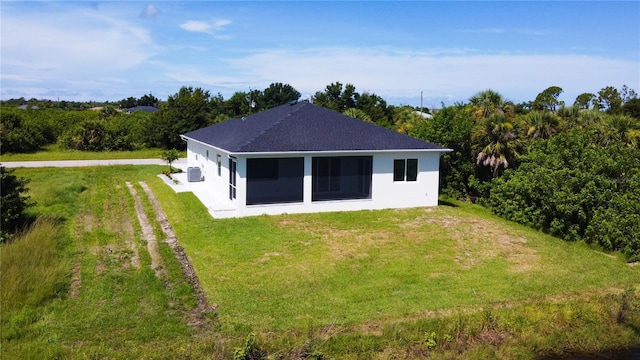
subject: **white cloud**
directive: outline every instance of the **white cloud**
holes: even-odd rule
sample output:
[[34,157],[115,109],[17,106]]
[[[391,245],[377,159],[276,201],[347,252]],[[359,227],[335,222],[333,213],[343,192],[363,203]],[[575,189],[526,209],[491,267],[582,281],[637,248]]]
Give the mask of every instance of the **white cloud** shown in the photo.
[[180,23],[180,28],[187,31],[200,33],[204,33],[212,36],[217,39],[221,40],[226,39],[230,39],[231,37],[227,35],[220,35],[219,32],[223,31],[225,27],[231,23],[231,21],[224,19],[215,19],[209,22],[196,20],[189,20],[181,24]]
[[463,101],[478,91],[491,88],[516,101],[532,100],[541,91],[552,85],[560,86],[565,90],[566,100],[572,103],[576,95],[583,92],[596,92],[606,85],[619,86],[626,83],[631,86],[640,84],[639,62],[611,59],[602,57],[573,55],[481,54],[477,51],[434,51],[430,50],[420,51],[344,48],[312,48],[303,50],[268,50],[258,51],[243,58],[226,60],[235,73],[261,87],[275,81],[289,83],[300,91],[311,92],[321,90],[331,82],[352,83],[361,91],[368,90],[382,96],[411,97],[424,91],[425,95],[442,98],[454,98]]
[[201,21],[190,20],[180,25],[181,28],[188,31],[195,32],[208,32],[212,27],[211,25],[205,22]]
[[114,17],[104,15],[93,9],[72,9],[67,11],[50,14],[30,14],[26,15],[15,13],[10,15],[2,14],[2,57],[3,67],[8,66],[13,70],[12,76],[40,77],[45,78],[72,75],[86,76],[90,75],[97,76],[134,68],[142,64],[156,53],[158,49],[154,44],[146,30]]

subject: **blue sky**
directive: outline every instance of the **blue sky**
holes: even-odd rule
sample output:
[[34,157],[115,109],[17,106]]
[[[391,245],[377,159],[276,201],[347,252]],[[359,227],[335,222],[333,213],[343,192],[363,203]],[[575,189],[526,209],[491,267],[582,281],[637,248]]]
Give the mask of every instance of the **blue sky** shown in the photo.
[[235,91],[262,90],[274,82],[288,83],[307,97],[336,81],[355,85],[357,91],[379,94],[390,104],[420,105],[421,91],[424,106],[433,107],[467,100],[477,92],[490,88],[515,102],[529,101],[550,85],[564,88],[561,98],[571,105],[579,93],[597,91],[606,86],[628,86],[640,93],[640,2],[596,1],[581,2],[573,1],[534,2],[516,1],[392,1],[289,2],[199,1],[112,1],[108,2],[32,1],[2,1],[0,5],[1,99],[25,97],[42,99],[115,101],[150,93],[163,100],[183,86],[200,87],[228,99]]

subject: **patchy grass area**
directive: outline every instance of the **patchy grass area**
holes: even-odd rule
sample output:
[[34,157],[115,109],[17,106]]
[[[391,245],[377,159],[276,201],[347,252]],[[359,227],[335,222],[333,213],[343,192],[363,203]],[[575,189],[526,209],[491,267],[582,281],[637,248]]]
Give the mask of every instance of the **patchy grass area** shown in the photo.
[[352,325],[364,322],[420,318],[424,314],[450,313],[457,310],[469,310],[487,305],[504,306],[548,298],[569,297],[581,292],[604,292],[639,284],[639,270],[578,243],[568,243],[507,223],[488,214],[444,206],[436,208],[292,215],[209,221],[205,217],[198,221],[198,211],[184,212],[183,217],[174,219],[176,230],[193,261],[209,298],[220,306],[220,320],[231,331],[303,330],[308,323]]
[[[31,197],[39,203],[32,213],[47,217],[15,243],[0,246],[2,316],[1,321],[1,358],[231,358],[235,355],[267,353],[274,358],[408,359],[419,358],[526,358],[625,347],[640,343],[640,267],[627,265],[617,254],[606,254],[580,243],[568,243],[494,217],[487,211],[474,205],[442,206],[435,208],[273,216],[212,220],[201,203],[190,193],[176,194],[157,177],[163,166],[119,166],[115,167],[47,169],[17,169],[16,174],[30,179]],[[145,181],[159,200],[178,238],[194,265],[209,302],[217,306],[216,312],[194,322],[195,297],[170,247],[159,239],[165,237],[139,181]],[[127,182],[134,187],[155,236],[163,265],[162,276],[155,273]]]
[[[99,160],[122,159],[157,159],[161,158],[162,149],[144,149],[132,151],[108,151],[94,152],[74,150],[62,149],[55,145],[49,145],[44,148],[44,150],[33,153],[10,154],[4,153],[0,155],[0,162],[23,161],[46,161],[69,160]],[[183,152],[180,157],[186,157],[186,152]]]
[[[162,167],[119,166],[106,168],[48,169],[21,169],[16,172],[31,180],[32,198],[39,203],[34,212],[50,214],[57,222],[57,231],[52,231],[49,223],[33,225],[36,231],[28,232],[25,237],[2,247],[2,358],[143,358],[150,354],[167,353],[174,346],[188,348],[194,329],[188,326],[184,313],[196,304],[194,299],[175,259],[166,244],[158,244],[169,273],[164,279],[157,278],[151,266],[151,258],[141,237],[141,230],[134,211],[133,200],[125,182],[156,178]],[[33,244],[29,239],[44,232],[53,234],[48,243],[42,241]],[[31,284],[20,289],[23,299],[8,293],[22,283]],[[40,253],[46,253],[48,257],[42,260]],[[171,345],[163,344],[171,338]],[[35,255],[39,261],[32,262]]]

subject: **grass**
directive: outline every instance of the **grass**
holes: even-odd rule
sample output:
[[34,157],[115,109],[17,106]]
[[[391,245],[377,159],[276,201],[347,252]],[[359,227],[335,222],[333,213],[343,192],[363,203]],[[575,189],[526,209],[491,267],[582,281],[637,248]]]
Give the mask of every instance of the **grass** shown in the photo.
[[637,269],[597,252],[582,244],[564,242],[503,221],[488,214],[470,213],[460,208],[443,207],[426,209],[394,210],[264,217],[211,221],[204,210],[199,210],[193,199],[171,202],[190,204],[191,212],[175,208],[172,220],[187,252],[191,254],[208,296],[220,305],[220,318],[230,331],[303,330],[307,323],[352,325],[368,321],[410,319],[426,314],[473,308],[488,304],[507,304],[614,288],[620,289],[637,284],[640,279]]
[[[184,313],[192,301],[167,290],[185,287],[175,265],[168,266],[175,271],[166,282],[155,277],[133,210],[133,201],[124,182],[153,178],[162,167],[119,166],[106,169],[96,168],[70,169],[19,169],[20,175],[31,178],[32,198],[39,203],[38,211],[54,213],[61,225],[59,232],[70,244],[62,248],[47,246],[49,251],[64,259],[65,274],[54,274],[58,281],[63,280],[66,291],[55,293],[52,301],[42,297],[37,304],[21,301],[11,302],[2,320],[2,358],[78,358],[87,356],[94,358],[141,358],[156,351],[157,343],[173,338],[171,346],[178,346],[190,337],[192,330],[184,319]],[[22,277],[36,286],[49,281],[31,268],[31,255],[14,252],[14,246],[28,247],[27,252],[37,250],[37,246],[28,244],[21,239],[2,249],[3,265],[8,254],[21,258],[20,274],[7,274],[2,283],[3,301],[7,285]],[[133,262],[134,254],[138,254],[138,266]],[[42,191],[42,185],[51,190]],[[49,261],[55,263],[55,257]]]
[[[19,240],[0,247],[2,277],[1,358],[231,358],[235,349],[263,350],[275,358],[342,358],[350,359],[393,358],[527,358],[624,347],[640,343],[640,267],[628,266],[618,254],[607,254],[580,243],[568,243],[497,218],[479,206],[462,204],[437,208],[271,216],[213,220],[192,193],[174,193],[156,176],[164,166],[119,166],[69,169],[16,169],[17,175],[29,178],[32,199],[38,203],[32,214],[55,220],[39,222]],[[210,303],[218,305],[216,314],[194,325],[190,314],[196,303],[180,267],[166,244],[158,242],[168,275],[162,279],[155,276],[126,182],[134,183],[158,240],[164,236],[138,181],[146,181],[158,198],[184,248],[192,260]],[[255,333],[255,342],[245,342],[249,333]]]
[[[0,247],[0,274],[2,286],[0,301],[0,310],[4,313],[15,308],[17,304],[34,307],[49,299],[54,298],[66,290],[66,271],[69,265],[64,257],[60,256],[57,250],[64,246],[64,237],[60,235],[60,230],[54,220],[49,218],[40,218],[19,236],[20,240]],[[27,266],[29,271],[24,271]]]
[[[4,153],[0,155],[0,162],[25,161],[49,161],[72,160],[100,160],[123,159],[150,159],[161,158],[162,149],[144,149],[132,151],[108,151],[94,152],[74,150],[63,149],[56,145],[47,145],[42,150],[34,153],[18,153],[14,154],[8,153]],[[180,157],[185,157],[187,153],[183,153]]]

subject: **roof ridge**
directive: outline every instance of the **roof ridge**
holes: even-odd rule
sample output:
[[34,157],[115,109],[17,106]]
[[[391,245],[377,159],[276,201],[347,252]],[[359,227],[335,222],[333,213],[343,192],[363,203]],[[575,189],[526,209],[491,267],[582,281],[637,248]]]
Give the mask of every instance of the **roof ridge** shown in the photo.
[[[293,110],[294,111],[289,112],[283,117],[274,122],[255,136],[249,139],[238,148],[242,149],[249,145],[258,138],[260,137],[276,126],[280,124],[281,122],[290,117],[295,113],[299,111],[303,106],[300,106]],[[288,105],[292,107],[300,103],[295,103],[297,104],[283,104],[282,106]],[[269,110],[264,110],[267,111]],[[254,114],[257,115],[259,114]]]

